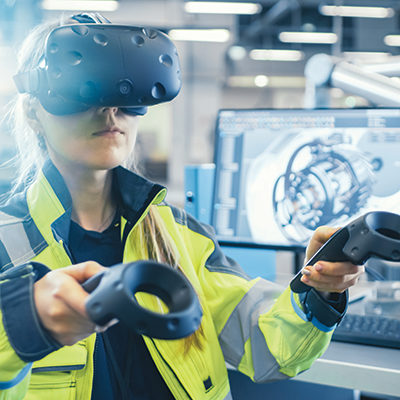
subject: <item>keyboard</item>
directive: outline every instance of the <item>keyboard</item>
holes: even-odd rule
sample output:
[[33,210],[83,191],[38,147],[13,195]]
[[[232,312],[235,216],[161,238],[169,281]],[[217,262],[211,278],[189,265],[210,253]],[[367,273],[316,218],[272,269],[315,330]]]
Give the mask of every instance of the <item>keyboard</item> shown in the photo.
[[374,315],[359,315],[348,313],[342,320],[335,330],[333,335],[332,340],[337,341],[387,347],[396,348],[400,348],[400,319],[396,319]]

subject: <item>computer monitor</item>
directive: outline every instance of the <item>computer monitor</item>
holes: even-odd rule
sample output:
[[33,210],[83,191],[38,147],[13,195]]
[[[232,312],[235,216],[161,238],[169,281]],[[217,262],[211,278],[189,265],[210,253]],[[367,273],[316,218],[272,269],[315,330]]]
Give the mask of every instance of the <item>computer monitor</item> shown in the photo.
[[315,228],[321,225],[342,226],[363,213],[373,210],[381,210],[400,213],[400,109],[226,109],[220,110],[217,117],[215,158],[216,168],[212,223],[220,240],[236,241],[287,248],[306,245]]

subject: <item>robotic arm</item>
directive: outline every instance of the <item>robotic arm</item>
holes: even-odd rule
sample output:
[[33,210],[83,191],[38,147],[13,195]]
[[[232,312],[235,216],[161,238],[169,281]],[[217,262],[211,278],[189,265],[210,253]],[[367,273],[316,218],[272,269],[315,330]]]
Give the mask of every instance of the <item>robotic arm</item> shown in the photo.
[[374,66],[369,66],[364,68],[335,57],[324,54],[317,54],[310,58],[306,65],[305,74],[307,82],[306,95],[306,108],[315,108],[319,106],[318,101],[318,91],[328,87],[335,87],[354,94],[364,97],[372,103],[378,106],[383,106],[396,107],[400,106],[400,83],[384,75],[393,75],[393,62],[388,66],[389,70],[385,68],[385,64],[381,64]]

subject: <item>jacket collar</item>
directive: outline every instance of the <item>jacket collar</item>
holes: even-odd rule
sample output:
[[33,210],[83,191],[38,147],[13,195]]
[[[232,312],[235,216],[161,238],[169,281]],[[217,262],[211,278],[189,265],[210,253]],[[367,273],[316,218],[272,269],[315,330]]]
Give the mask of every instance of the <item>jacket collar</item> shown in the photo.
[[[62,240],[66,242],[68,237],[70,225],[72,206],[72,199],[64,180],[60,173],[49,159],[45,162],[38,180],[28,189],[28,202],[32,216],[48,242],[50,233],[57,241]],[[165,198],[166,190],[163,186],[152,182],[122,167],[116,167],[113,171],[113,187],[119,203],[120,211],[123,217],[133,225],[141,218],[151,204],[159,204]]]

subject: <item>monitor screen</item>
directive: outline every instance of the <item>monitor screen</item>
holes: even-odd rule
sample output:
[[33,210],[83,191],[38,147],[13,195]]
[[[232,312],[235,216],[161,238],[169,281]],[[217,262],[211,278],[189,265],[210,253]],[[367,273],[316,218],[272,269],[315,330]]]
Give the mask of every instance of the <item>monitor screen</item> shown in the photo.
[[315,228],[321,225],[343,226],[356,217],[368,211],[377,210],[400,213],[400,109],[324,109],[318,110],[250,109],[230,110],[219,110],[216,127],[216,143],[215,156],[216,170],[212,222],[220,240],[224,240],[266,244],[274,246],[305,246]]

